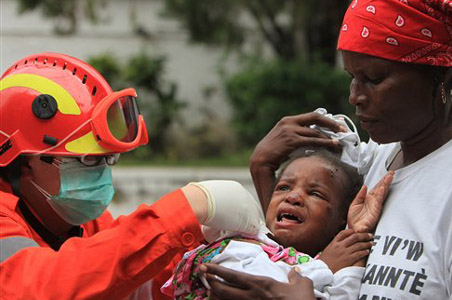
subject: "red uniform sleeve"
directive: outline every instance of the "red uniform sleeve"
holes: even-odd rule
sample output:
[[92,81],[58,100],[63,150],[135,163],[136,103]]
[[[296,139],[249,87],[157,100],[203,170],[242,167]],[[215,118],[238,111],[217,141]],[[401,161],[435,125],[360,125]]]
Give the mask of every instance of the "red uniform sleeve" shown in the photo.
[[189,204],[181,190],[177,190],[150,206],[142,205],[131,215],[118,218],[109,229],[103,230],[89,238],[72,238],[65,242],[58,252],[46,247],[29,247],[19,251],[0,264],[0,283],[1,289],[0,298],[5,299],[53,300],[70,299],[122,299],[129,295],[139,286],[161,272],[178,252],[199,242],[203,238],[199,225]]

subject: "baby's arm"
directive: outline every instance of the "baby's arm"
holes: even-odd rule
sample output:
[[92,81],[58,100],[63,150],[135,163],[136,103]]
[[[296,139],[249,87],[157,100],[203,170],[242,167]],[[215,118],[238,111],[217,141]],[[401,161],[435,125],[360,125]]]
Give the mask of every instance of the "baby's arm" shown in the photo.
[[325,249],[321,254],[319,258],[325,262],[333,273],[333,282],[323,288],[321,294],[315,294],[319,299],[344,300],[358,299],[358,296],[362,278],[364,273],[364,269],[361,263],[366,262],[366,258],[372,245],[372,234],[368,233],[358,233],[351,229],[340,231],[333,240]]
[[368,233],[357,233],[352,228],[340,231],[336,236],[324,250],[320,255],[319,258],[326,263],[332,272],[335,273],[343,268],[355,265],[368,255],[372,244],[372,234]]

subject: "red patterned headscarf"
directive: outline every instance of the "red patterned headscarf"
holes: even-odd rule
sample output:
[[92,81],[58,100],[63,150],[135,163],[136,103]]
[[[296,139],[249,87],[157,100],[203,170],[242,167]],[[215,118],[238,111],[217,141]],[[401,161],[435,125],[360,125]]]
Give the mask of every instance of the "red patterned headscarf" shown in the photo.
[[391,60],[412,63],[452,67],[452,0],[353,0],[345,15],[340,33],[337,49],[357,52]]

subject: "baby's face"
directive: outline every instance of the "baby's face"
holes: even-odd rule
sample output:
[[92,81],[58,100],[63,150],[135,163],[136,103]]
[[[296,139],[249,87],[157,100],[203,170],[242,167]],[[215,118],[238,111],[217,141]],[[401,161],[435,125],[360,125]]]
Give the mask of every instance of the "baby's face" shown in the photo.
[[285,170],[275,188],[266,216],[267,225],[274,235],[275,240],[286,247],[290,246],[313,256],[325,248],[334,236],[344,225],[345,221],[341,215],[339,207],[342,203],[341,198],[344,194],[345,182],[341,171],[330,165],[320,158],[314,156],[300,158],[292,162]]

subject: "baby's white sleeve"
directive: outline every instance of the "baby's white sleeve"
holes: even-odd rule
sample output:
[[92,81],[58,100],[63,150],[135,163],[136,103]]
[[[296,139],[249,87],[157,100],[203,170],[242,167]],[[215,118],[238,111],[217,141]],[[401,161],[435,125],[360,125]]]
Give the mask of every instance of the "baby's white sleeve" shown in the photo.
[[334,278],[333,274],[326,264],[322,260],[316,259],[318,260],[313,260],[305,264],[298,265],[301,275],[310,278],[313,282],[314,288],[314,292],[316,297],[322,299],[328,299],[322,295],[324,290],[326,286],[330,286],[334,283]]
[[325,286],[323,294],[326,295],[324,299],[337,300],[358,300],[360,288],[365,269],[364,267],[355,267],[353,266],[344,268],[335,273],[333,277],[333,283],[329,286]]

